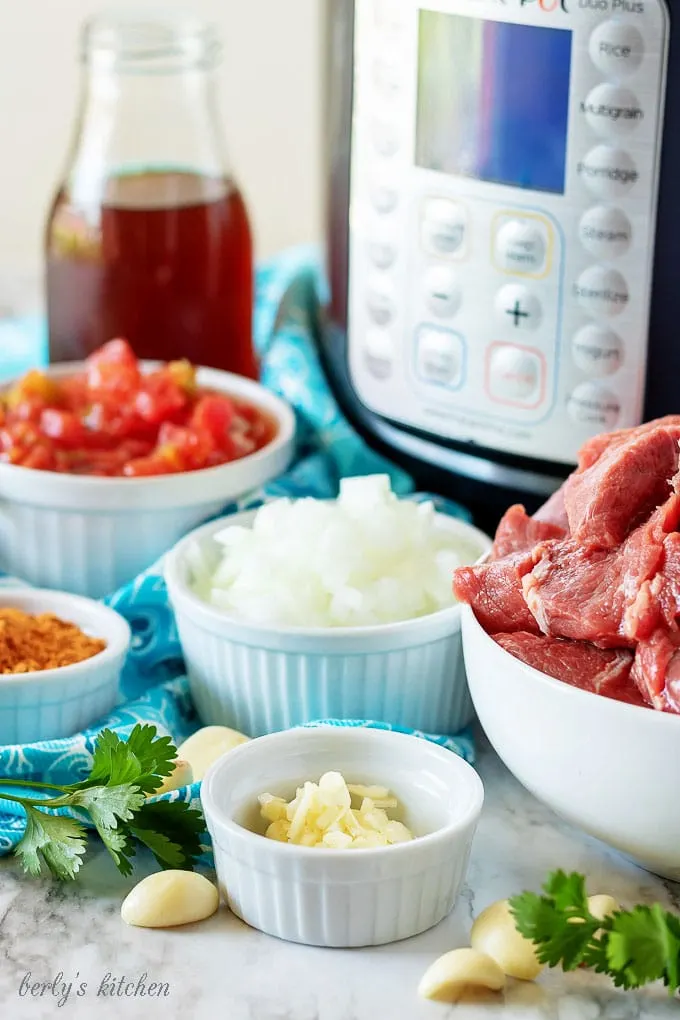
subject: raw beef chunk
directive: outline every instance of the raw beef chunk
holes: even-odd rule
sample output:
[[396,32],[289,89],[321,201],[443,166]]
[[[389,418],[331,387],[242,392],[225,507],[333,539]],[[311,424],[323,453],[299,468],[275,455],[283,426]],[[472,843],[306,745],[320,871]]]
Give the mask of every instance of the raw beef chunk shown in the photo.
[[606,648],[616,647],[622,644],[619,632],[623,611],[623,593],[620,587],[620,567],[617,554],[590,546],[582,546],[572,538],[563,541],[544,543],[535,549],[536,566],[523,578],[523,593],[529,609],[544,634],[579,640],[587,640]]
[[644,584],[654,577],[664,561],[664,543],[669,533],[680,522],[680,497],[673,492],[669,499],[651,515],[648,521],[637,528],[622,545],[612,551],[589,544],[582,544],[574,538],[542,543],[533,552],[535,567],[523,577],[522,587],[527,604],[543,633],[594,643],[603,648],[634,646],[637,636],[633,621],[635,605]]
[[628,440],[612,442],[590,467],[572,475],[565,486],[565,504],[571,535],[581,543],[591,543],[606,548],[614,548],[623,542],[632,529],[643,520],[669,496],[670,480],[677,470],[679,453],[678,442],[680,427],[668,426],[632,434]]
[[501,631],[508,632],[518,630],[538,632],[538,627],[527,606],[522,593],[521,580],[523,573],[532,568],[531,554],[516,553],[501,560],[485,563],[478,566],[458,568],[454,573],[453,590],[458,599],[471,605],[482,627],[491,634]]
[[525,552],[533,549],[536,544],[544,540],[562,538],[566,533],[564,528],[548,521],[542,521],[528,516],[523,505],[514,505],[506,512],[497,529],[491,555],[491,559],[498,559],[516,552]]
[[624,630],[627,636],[640,640],[647,640],[657,628],[664,627],[668,630],[677,630],[680,613],[680,533],[675,532],[666,536],[663,545],[663,558],[659,572],[651,579],[642,584],[633,602],[627,610],[624,622]]
[[577,472],[581,472],[592,466],[606,449],[629,442],[633,438],[661,428],[668,427],[676,429],[678,438],[680,438],[680,415],[669,415],[663,418],[635,427],[597,435],[586,442],[579,451]]
[[569,684],[635,704],[680,714],[680,414],[594,438],[582,446],[576,471],[531,519],[520,505],[509,508],[499,526],[489,561],[482,566],[459,569],[454,576],[454,591],[460,600],[470,603],[483,627],[508,652],[532,666]]
[[560,527],[565,534],[568,534],[569,528],[569,524],[564,500],[566,483],[564,483],[547,501],[534,515],[533,520],[548,523]]
[[630,682],[630,675],[633,658],[631,652],[624,650],[604,650],[586,643],[540,636],[530,633],[519,632],[511,634],[499,634],[494,637],[495,641],[516,658],[550,676],[576,687],[607,696],[642,703],[642,699]]
[[656,709],[671,711],[676,713],[680,712],[680,634],[676,633],[671,634],[661,629],[654,632],[650,639],[639,643],[636,650],[635,659],[631,675],[645,700]]

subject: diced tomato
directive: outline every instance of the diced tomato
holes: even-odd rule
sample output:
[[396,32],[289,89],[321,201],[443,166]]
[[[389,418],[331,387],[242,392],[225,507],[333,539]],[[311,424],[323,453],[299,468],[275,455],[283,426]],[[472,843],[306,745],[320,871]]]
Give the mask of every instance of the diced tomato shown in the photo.
[[81,420],[74,412],[61,410],[54,408],[48,408],[42,411],[40,419],[40,428],[43,434],[61,446],[67,448],[75,448],[88,445],[88,432]]
[[157,428],[141,418],[134,407],[124,402],[109,401],[105,402],[99,401],[84,409],[82,416],[83,422],[89,431],[98,435],[100,439],[98,445],[103,448],[111,448],[127,440],[153,441]]
[[182,472],[185,468],[179,451],[175,447],[166,446],[157,448],[150,456],[130,460],[124,467],[122,472],[125,477],[139,477],[170,474]]
[[50,470],[54,470],[55,466],[54,454],[49,442],[45,441],[36,427],[31,423],[20,421],[0,431],[0,460],[7,463]]
[[86,475],[139,477],[199,470],[242,457],[263,445],[272,437],[272,422],[255,407],[220,394],[196,389],[196,369],[187,361],[172,362],[144,375],[128,342],[115,339],[88,358],[85,371],[63,378],[51,378],[38,371],[30,372],[0,400],[0,461],[44,470]]
[[216,448],[213,438],[206,430],[179,426],[170,423],[166,423],[161,426],[158,437],[158,443],[159,449],[168,449],[176,451],[178,457],[184,466],[181,470],[194,470],[204,466]]
[[189,423],[190,428],[207,432],[213,439],[216,446],[220,449],[229,448],[229,435],[235,412],[234,404],[226,397],[215,394],[208,394],[200,397],[194,408]]
[[180,411],[184,410],[188,403],[188,393],[166,372],[162,370],[150,374],[142,381],[134,400],[134,407],[136,412],[143,420],[156,424],[175,419]]
[[86,364],[87,385],[92,394],[109,394],[123,399],[131,396],[138,388],[141,376],[139,363],[129,344],[124,339],[116,339],[105,344],[88,358]]
[[44,444],[37,444],[28,451],[20,462],[21,466],[39,470],[55,470],[57,463],[54,451]]

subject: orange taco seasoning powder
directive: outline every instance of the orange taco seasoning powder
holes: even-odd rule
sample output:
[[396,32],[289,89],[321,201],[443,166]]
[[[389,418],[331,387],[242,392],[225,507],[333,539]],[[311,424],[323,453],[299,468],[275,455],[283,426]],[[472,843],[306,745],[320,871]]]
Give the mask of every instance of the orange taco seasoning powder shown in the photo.
[[73,664],[96,655],[107,646],[104,640],[90,637],[74,624],[65,621],[50,613],[32,615],[16,608],[0,608],[0,674],[16,674],[46,670]]

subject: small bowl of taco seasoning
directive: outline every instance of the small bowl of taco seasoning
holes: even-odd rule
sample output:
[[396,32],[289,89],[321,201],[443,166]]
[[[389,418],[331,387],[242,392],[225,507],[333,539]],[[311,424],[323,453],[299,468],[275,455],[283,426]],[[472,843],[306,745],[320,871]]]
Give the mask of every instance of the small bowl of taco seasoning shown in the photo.
[[91,599],[60,592],[14,587],[0,589],[0,745],[31,743],[70,736],[89,726],[107,714],[117,702],[120,676],[130,644],[130,629],[125,619],[113,610]]

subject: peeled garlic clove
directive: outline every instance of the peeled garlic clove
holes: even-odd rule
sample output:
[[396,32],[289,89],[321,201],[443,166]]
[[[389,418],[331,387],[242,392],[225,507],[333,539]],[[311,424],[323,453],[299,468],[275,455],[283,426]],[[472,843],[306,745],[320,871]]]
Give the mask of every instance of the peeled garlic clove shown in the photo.
[[181,744],[177,751],[178,757],[187,760],[191,766],[194,781],[202,780],[211,765],[224,754],[250,739],[245,735],[235,730],[221,726],[208,726],[200,729]]
[[506,975],[523,980],[534,980],[543,968],[537,957],[533,944],[518,932],[507,899],[492,904],[482,912],[473,924],[471,935],[471,944],[473,948],[491,957],[499,966]]
[[152,874],[141,881],[133,888],[124,901],[121,908],[121,917],[127,924],[150,928],[162,928],[178,926],[206,919],[216,912],[220,903],[218,889],[205,877],[197,873],[178,870],[170,870]]
[[418,992],[422,997],[442,1002],[453,1003],[471,993],[481,990],[501,991],[505,984],[505,975],[496,962],[490,957],[474,949],[463,948],[448,952],[435,961],[425,973],[418,987]]
[[621,908],[617,900],[608,894],[597,894],[588,898],[588,909],[592,916],[599,920],[603,920],[608,916],[620,910]]
[[177,758],[174,763],[174,768],[170,775],[164,777],[161,786],[148,796],[153,796],[172,791],[191,784],[193,781],[193,774],[191,766],[188,761]]

